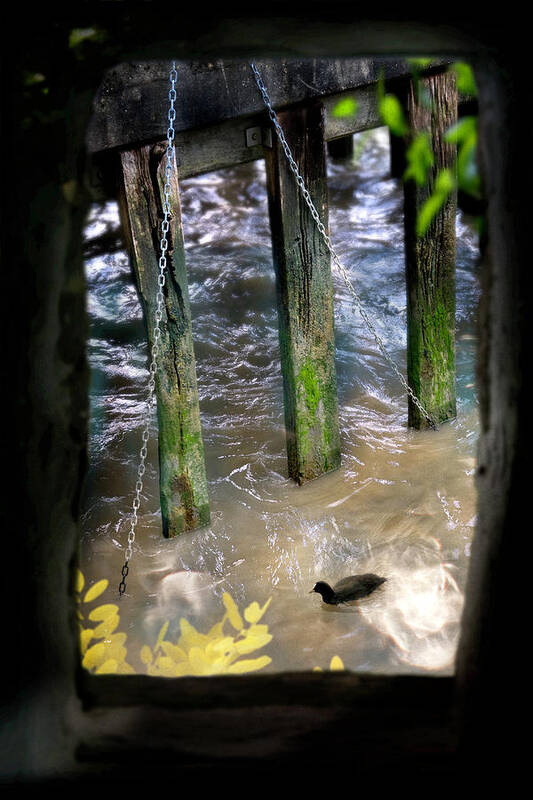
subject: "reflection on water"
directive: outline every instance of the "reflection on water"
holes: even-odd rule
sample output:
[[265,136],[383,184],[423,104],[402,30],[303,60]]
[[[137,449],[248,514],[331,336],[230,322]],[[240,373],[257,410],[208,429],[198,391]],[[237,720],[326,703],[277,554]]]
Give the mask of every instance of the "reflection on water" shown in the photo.
[[[211,526],[169,541],[161,537],[157,477],[156,421],[148,448],[147,471],[126,595],[120,602],[121,628],[128,635],[128,661],[139,671],[144,671],[139,655],[142,644],[154,645],[163,622],[169,620],[169,639],[176,641],[181,616],[204,633],[223,616],[222,594],[229,592],[242,610],[255,600],[262,605],[272,595],[265,619],[273,638],[264,651],[273,660],[263,671],[328,668],[332,656],[339,655],[347,669],[388,673],[427,671],[444,674],[452,671],[476,509],[474,477],[478,423],[474,379],[477,238],[469,221],[458,215],[457,324],[458,419],[435,432],[409,432],[404,392],[366,329],[341,279],[334,275],[337,361],[343,461],[341,469],[300,488],[287,479],[277,318],[263,162],[185,180],[181,186],[200,401],[212,512]],[[86,487],[81,562],[87,581],[108,578],[114,593],[120,579],[136,474],[147,372],[143,321],[125,253],[121,252],[87,261],[90,323],[89,358],[92,367],[90,469]],[[383,129],[366,136],[357,163],[329,165],[331,237],[379,333],[397,364],[405,369],[406,326],[401,185],[389,178],[388,141]],[[354,606],[327,606],[310,590],[319,578],[333,583],[346,575],[371,571],[389,578],[386,584]],[[86,235],[96,236],[100,226],[118,219],[114,203],[93,210]]]

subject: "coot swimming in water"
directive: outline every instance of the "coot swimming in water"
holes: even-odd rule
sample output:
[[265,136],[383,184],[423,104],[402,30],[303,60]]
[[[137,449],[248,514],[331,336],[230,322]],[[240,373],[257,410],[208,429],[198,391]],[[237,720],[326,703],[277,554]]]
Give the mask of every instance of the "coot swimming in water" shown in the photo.
[[349,576],[341,580],[332,587],[327,583],[323,581],[317,582],[310,593],[315,592],[319,593],[325,603],[335,605],[362,598],[367,596],[384,583],[387,579],[371,573],[367,573],[359,575]]

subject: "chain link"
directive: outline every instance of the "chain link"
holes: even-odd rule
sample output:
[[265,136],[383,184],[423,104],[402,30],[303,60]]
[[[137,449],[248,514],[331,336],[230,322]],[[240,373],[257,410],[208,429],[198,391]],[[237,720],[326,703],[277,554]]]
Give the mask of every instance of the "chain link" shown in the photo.
[[268,93],[257,68],[253,62],[250,65],[267,110],[289,164],[291,170],[295,175],[298,186],[330,254],[334,263],[355,303],[366,325],[373,336],[380,351],[391,367],[417,408],[433,429],[437,431],[437,425],[420,401],[394,362],[378,334],[363,305],[360,298],[353,285],[346,270],[342,264],[317,210],[312,201],[286,139],[270,101]]
[[177,78],[176,65],[174,61],[169,74],[170,87],[168,95],[169,103],[165,175],[165,182],[163,191],[164,199],[162,206],[164,216],[161,225],[158,289],[156,296],[155,324],[153,330],[153,338],[149,368],[148,391],[142,429],[142,446],[140,450],[137,477],[130,521],[124,564],[122,568],[122,579],[119,585],[119,596],[124,595],[126,588],[126,580],[129,570],[129,562],[132,558],[134,542],[144,476],[146,469],[147,446],[156,398],[155,391],[157,369],[160,352],[161,322],[163,314],[166,261],[166,252],[168,248],[167,234],[170,226],[171,208],[170,203],[171,185],[174,157],[174,122],[176,115],[174,104],[176,99],[176,91],[175,86]]

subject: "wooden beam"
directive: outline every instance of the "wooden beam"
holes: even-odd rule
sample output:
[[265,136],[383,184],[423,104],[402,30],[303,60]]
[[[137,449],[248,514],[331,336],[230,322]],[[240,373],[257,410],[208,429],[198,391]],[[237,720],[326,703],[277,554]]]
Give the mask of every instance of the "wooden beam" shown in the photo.
[[[340,443],[336,379],[332,284],[329,253],[299,189],[282,147],[276,139],[266,156],[267,185],[276,277],[281,357],[283,378],[289,476],[301,484],[340,466]],[[328,221],[323,105],[316,102],[311,105],[280,113],[278,118],[313,202],[326,226]]]
[[[324,106],[325,122],[324,136],[328,142],[342,137],[361,132],[383,125],[377,106],[377,83],[372,83],[359,88],[336,93],[325,96],[322,100]],[[356,113],[344,116],[337,116],[336,111],[338,104],[349,98],[356,102]]]
[[[247,142],[246,130],[258,127],[265,131],[270,130],[270,122],[265,110],[253,115],[226,120],[199,128],[178,132],[175,137],[179,174],[181,179],[208,172],[263,158],[267,148],[261,144],[249,146]],[[377,108],[375,84],[364,88],[334,94],[324,98],[324,138],[329,142],[366,130],[377,127],[382,124]],[[348,97],[353,98],[357,104],[357,114],[345,117],[335,117],[334,110],[338,103]],[[272,137],[276,137],[273,130]]]
[[246,765],[261,769],[295,766],[313,772],[313,763],[345,769],[347,756],[357,780],[370,777],[374,786],[377,773],[385,767],[395,776],[418,770],[434,776],[453,769],[457,746],[452,718],[453,678],[414,676],[387,676],[327,671],[323,673],[296,672],[199,678],[156,679],[145,676],[101,676],[83,675],[84,725],[76,753],[81,764],[136,763],[141,752],[152,770],[154,758],[159,764],[178,763],[182,766],[202,764],[222,770],[237,766],[240,774]]
[[[416,226],[418,212],[433,190],[438,172],[443,169],[455,170],[456,147],[445,142],[444,135],[447,129],[457,121],[457,92],[454,73],[448,72],[418,78],[418,86],[411,82],[407,96],[407,116],[412,137],[425,133],[429,136],[434,159],[428,182],[420,187],[412,180],[404,181],[404,210],[408,340],[407,363],[409,384],[433,419],[438,423],[456,417],[455,352],[456,191],[452,191],[437,213],[425,235],[417,237]],[[421,429],[429,424],[409,398],[408,424]]]
[[[160,351],[156,383],[159,435],[160,492],[163,534],[171,536],[209,524],[210,515],[199,407],[180,206],[178,181],[175,168],[171,177],[171,221],[168,237],[167,265]],[[166,142],[121,152],[122,181],[120,201],[121,217],[146,323],[149,343],[152,347],[158,286],[162,209],[164,194],[166,155]]]
[[[171,62],[153,61],[120,64],[107,72],[94,98],[92,115],[86,137],[87,151],[94,153],[113,148],[123,148],[164,139],[167,131],[168,109],[168,76]],[[178,61],[176,116],[174,124],[176,132],[202,128],[228,120],[263,113],[264,105],[247,60],[225,60],[212,62]],[[256,61],[274,107],[280,109],[321,97],[361,89],[377,82],[381,73],[387,80],[410,73],[409,65],[403,59],[333,58],[309,59]]]

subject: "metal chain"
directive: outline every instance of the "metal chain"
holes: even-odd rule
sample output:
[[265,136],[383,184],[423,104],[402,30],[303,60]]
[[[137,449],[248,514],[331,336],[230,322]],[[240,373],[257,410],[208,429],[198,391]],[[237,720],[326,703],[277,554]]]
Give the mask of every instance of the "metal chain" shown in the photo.
[[341,263],[318,212],[312,201],[286,139],[283,131],[278,121],[276,113],[271,104],[266,88],[253,61],[250,66],[254,74],[256,82],[289,164],[291,170],[294,174],[299,188],[330,254],[334,263],[343,279],[349,292],[352,296],[365,323],[372,334],[380,351],[397,376],[415,405],[433,429],[437,431],[437,425],[411,388],[386,349],[367,313],[344,267]]
[[155,392],[156,374],[160,352],[161,322],[163,314],[166,261],[166,252],[168,248],[167,234],[170,226],[171,209],[170,205],[171,185],[174,157],[174,122],[176,115],[174,105],[176,98],[175,86],[177,78],[176,65],[174,61],[169,74],[170,87],[168,95],[169,102],[166,159],[165,171],[164,200],[162,207],[164,217],[161,224],[160,255],[159,260],[158,291],[156,295],[155,323],[153,330],[153,340],[151,350],[151,359],[149,367],[148,395],[143,419],[142,440],[143,444],[140,450],[136,484],[128,535],[128,543],[125,553],[125,560],[122,570],[122,579],[119,585],[119,596],[124,595],[126,588],[126,580],[129,570],[129,563],[132,557],[136,526],[138,522],[138,512],[140,505],[140,497],[143,487],[143,478],[145,471],[145,462],[147,454],[147,445],[156,397]]

